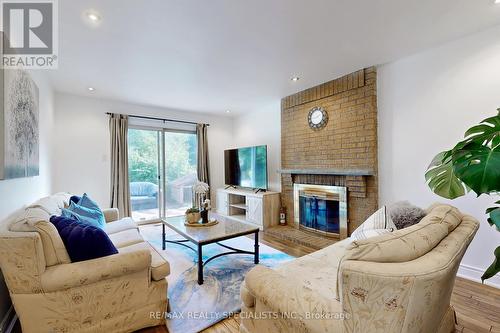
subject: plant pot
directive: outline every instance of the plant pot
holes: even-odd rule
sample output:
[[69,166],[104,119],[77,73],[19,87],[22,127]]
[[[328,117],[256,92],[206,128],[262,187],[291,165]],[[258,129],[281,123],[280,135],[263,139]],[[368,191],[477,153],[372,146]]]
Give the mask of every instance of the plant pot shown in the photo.
[[198,223],[201,218],[201,214],[199,212],[197,213],[190,213],[186,214],[186,220],[187,222],[192,224],[194,223]]

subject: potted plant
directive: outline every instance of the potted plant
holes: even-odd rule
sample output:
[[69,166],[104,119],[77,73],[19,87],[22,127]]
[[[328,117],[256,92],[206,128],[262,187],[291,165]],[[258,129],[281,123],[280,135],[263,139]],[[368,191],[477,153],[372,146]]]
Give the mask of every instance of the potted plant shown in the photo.
[[203,203],[206,198],[207,195],[209,190],[209,185],[206,183],[199,181],[197,181],[197,183],[193,185],[192,189],[193,191],[193,206],[197,206],[200,210],[203,206]]
[[193,207],[186,210],[185,215],[186,213],[186,221],[189,223],[198,223],[201,218],[201,216],[200,212],[198,208]]
[[[484,120],[478,125],[472,127],[465,132],[465,139],[456,144],[453,149],[439,153],[432,161],[425,175],[426,181],[433,192],[445,198],[452,199],[463,196],[472,190],[478,195],[497,195],[500,190],[500,108],[498,114]],[[494,260],[481,277],[483,282],[500,272],[500,246],[494,250]],[[500,231],[500,206],[493,206],[485,211],[489,216],[487,220],[496,231]],[[494,203],[500,205],[500,200]]]

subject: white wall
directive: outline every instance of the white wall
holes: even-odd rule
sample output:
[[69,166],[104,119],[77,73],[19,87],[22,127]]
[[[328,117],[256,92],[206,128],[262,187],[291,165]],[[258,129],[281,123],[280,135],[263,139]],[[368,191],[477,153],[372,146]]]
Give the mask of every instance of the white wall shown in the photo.
[[252,113],[242,115],[234,119],[233,138],[233,147],[241,147],[259,145],[268,145],[268,179],[270,191],[281,191],[280,175],[276,172],[281,166],[281,124],[280,101],[270,105],[266,108]]
[[[431,193],[425,182],[424,174],[430,161],[438,152],[449,149],[462,138],[465,130],[486,118],[495,115],[500,103],[500,26],[402,60],[379,67],[378,72],[380,204],[406,199],[422,207],[436,201],[447,201]],[[500,233],[489,227],[483,211],[500,197],[476,197],[471,194],[450,202],[463,211],[477,217],[481,222],[481,227],[464,258],[459,274],[478,279],[484,270],[493,260],[493,250],[500,245]],[[499,276],[489,281],[500,285]]]
[[42,71],[38,70],[34,70],[30,72],[32,77],[39,89],[39,126],[40,148],[40,175],[36,177],[23,178],[0,181],[0,220],[2,220],[15,210],[26,204],[30,203],[43,196],[51,193],[51,154],[52,150],[51,141],[51,134],[53,130],[54,113],[53,100],[53,92],[52,87]]
[[[51,135],[53,127],[53,90],[43,71],[35,70],[30,72],[39,89],[39,113],[40,163],[39,176],[35,177],[23,178],[8,180],[0,180],[0,220],[2,220],[19,208],[36,200],[41,197],[48,195],[51,191],[51,158],[52,154],[51,139]],[[10,306],[10,301],[7,290],[4,283],[3,277],[0,273],[0,322]]]
[[110,153],[108,119],[106,112],[169,118],[207,123],[211,124],[208,130],[209,142],[210,172],[212,188],[222,187],[224,182],[223,169],[223,151],[232,143],[232,119],[228,117],[221,117],[198,113],[143,106],[95,98],[56,93],[55,100],[56,110],[55,129],[54,134],[56,138],[54,148],[56,149],[54,166],[55,176],[53,180],[53,191],[68,191],[72,193],[79,193],[88,192],[102,207],[109,207],[110,201]]

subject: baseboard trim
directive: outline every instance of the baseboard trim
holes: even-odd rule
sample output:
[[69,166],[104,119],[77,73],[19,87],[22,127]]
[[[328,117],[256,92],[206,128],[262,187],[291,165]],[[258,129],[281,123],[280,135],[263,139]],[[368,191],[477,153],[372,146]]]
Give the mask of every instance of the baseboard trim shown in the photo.
[[14,310],[14,306],[11,306],[6,314],[0,323],[0,333],[10,333],[12,332],[18,318]]
[[[457,276],[467,279],[472,281],[481,283],[481,277],[484,273],[484,269],[482,269],[475,267],[467,265],[461,264],[457,273]],[[484,284],[495,287],[500,289],[500,276],[498,275],[497,275],[487,280],[486,280]]]

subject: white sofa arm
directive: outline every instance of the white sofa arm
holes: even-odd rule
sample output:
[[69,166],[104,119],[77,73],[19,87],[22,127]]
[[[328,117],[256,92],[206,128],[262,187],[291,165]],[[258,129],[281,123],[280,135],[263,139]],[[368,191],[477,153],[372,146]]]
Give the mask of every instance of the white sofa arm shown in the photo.
[[107,224],[108,223],[113,222],[119,220],[119,210],[116,208],[108,208],[102,210],[105,218]]
[[96,259],[68,264],[64,264],[48,267],[41,276],[41,284],[44,292],[50,292],[72,288],[90,284],[100,281],[114,278],[142,271],[149,275],[151,264],[151,254],[149,250],[139,250],[128,253],[121,253]]

